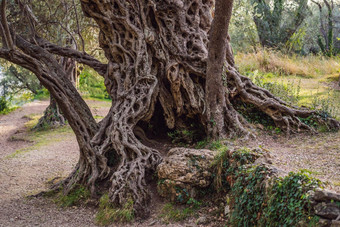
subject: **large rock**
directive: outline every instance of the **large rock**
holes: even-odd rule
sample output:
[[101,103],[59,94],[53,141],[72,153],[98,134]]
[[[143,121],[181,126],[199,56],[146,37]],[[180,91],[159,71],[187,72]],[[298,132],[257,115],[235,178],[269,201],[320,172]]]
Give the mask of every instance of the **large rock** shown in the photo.
[[196,150],[198,149],[180,148],[174,148],[169,151],[167,156],[157,168],[159,182],[158,183],[158,191],[161,196],[169,199],[170,201],[182,203],[186,203],[191,198],[196,198],[200,190],[207,187],[211,184],[212,180],[211,164],[217,151],[213,151],[204,149]]

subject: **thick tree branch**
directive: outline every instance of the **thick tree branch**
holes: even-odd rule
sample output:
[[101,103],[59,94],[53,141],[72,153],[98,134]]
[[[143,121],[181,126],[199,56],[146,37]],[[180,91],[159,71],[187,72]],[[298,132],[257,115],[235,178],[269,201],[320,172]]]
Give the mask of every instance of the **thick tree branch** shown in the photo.
[[71,58],[75,60],[79,63],[85,64],[86,65],[92,68],[102,76],[104,76],[107,70],[107,64],[104,64],[90,55],[86,54],[88,53],[78,51],[71,48],[63,47],[53,44],[41,38],[36,38],[36,40],[40,46],[49,52],[58,55],[65,57]]

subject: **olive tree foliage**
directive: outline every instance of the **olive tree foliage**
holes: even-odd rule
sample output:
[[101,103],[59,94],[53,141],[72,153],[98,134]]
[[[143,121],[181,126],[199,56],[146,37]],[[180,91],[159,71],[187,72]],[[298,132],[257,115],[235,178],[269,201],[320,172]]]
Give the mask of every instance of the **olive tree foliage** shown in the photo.
[[309,11],[308,4],[308,0],[251,0],[254,7],[253,14],[253,18],[256,25],[257,30],[260,42],[262,46],[267,47],[274,48],[279,47],[285,44],[298,29],[301,25],[306,17]]
[[17,94],[21,92],[28,91],[32,93],[33,95],[37,95],[38,93],[42,88],[42,87],[39,81],[34,74],[29,71],[26,69],[19,66],[11,65],[7,66],[9,67],[3,67],[2,70],[2,76],[0,81],[0,85],[1,89],[3,92],[1,95],[5,96],[9,96]]
[[311,1],[316,5],[318,9],[319,23],[318,28],[319,26],[318,44],[320,48],[324,55],[328,56],[332,56],[340,52],[340,41],[336,38],[340,37],[340,2],[332,0],[325,0],[319,1],[315,0]]
[[253,8],[253,6],[249,0],[235,0],[234,3],[233,12],[230,25],[229,32],[231,42],[234,52],[236,53],[240,51],[246,51],[244,52],[256,50],[257,45],[259,44],[259,40],[257,32],[255,23],[254,22],[253,17],[251,12]]
[[[121,206],[132,199],[134,203],[134,209],[137,215],[147,214],[150,195],[147,185],[147,180],[162,160],[162,148],[146,142],[140,132],[149,130],[148,124],[157,125],[157,129],[176,130],[191,130],[195,128],[203,128],[202,132],[210,139],[219,139],[235,136],[251,136],[248,123],[236,110],[233,104],[242,103],[253,106],[273,119],[276,125],[289,134],[304,131],[315,132],[315,129],[305,124],[301,119],[317,115],[314,111],[294,107],[276,97],[266,90],[253,84],[251,80],[238,72],[235,66],[228,36],[228,30],[232,9],[232,0],[217,0],[214,21],[212,16],[213,0],[142,0],[138,1],[114,0],[110,1],[92,0],[79,0],[84,16],[94,19],[94,27],[99,28],[98,43],[105,56],[105,60],[101,61],[86,52],[86,39],[81,38],[80,13],[75,28],[68,29],[66,20],[58,23],[63,31],[69,31],[80,48],[75,49],[68,46],[68,36],[50,36],[49,32],[53,33],[44,18],[54,18],[54,10],[41,12],[40,6],[49,1],[13,2],[2,0],[0,7],[0,32],[2,44],[0,51],[0,57],[32,71],[53,96],[58,104],[76,136],[80,152],[79,160],[71,174],[53,189],[63,188],[65,194],[69,193],[76,185],[83,185],[89,189],[93,198],[106,191],[112,203]],[[96,122],[88,106],[73,85],[68,75],[69,71],[59,61],[61,57],[70,58],[93,69],[104,78],[105,85],[112,102],[109,112],[100,122]],[[340,128],[339,123],[335,120],[317,118],[331,128]],[[53,9],[64,6],[54,4]],[[17,11],[17,17],[11,16]],[[68,1],[73,5],[75,1]],[[12,8],[6,12],[6,8]]]

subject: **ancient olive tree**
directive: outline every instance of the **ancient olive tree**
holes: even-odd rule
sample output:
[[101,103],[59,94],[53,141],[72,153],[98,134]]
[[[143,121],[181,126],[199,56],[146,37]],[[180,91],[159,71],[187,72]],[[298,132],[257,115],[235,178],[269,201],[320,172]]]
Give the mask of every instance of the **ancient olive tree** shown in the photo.
[[[93,19],[99,28],[99,45],[105,53],[107,63],[102,63],[84,52],[52,43],[49,38],[40,36],[37,26],[32,26],[35,12],[31,5],[22,3],[21,7],[11,2],[11,7],[18,7],[26,19],[7,22],[10,18],[6,16],[6,1],[2,0],[0,13],[2,45],[0,57],[26,68],[33,72],[55,98],[76,136],[80,151],[79,161],[74,170],[62,183],[64,192],[68,193],[77,184],[82,184],[89,188],[94,197],[102,190],[108,191],[111,201],[118,206],[133,198],[135,211],[139,215],[145,214],[150,194],[146,186],[147,176],[153,172],[162,159],[160,151],[145,143],[137,131],[148,130],[146,122],[151,122],[161,129],[191,129],[199,126],[210,138],[219,138],[236,135],[248,135],[247,123],[234,108],[232,103],[245,103],[253,105],[273,119],[277,126],[291,133],[303,130],[315,131],[299,119],[313,115],[313,111],[295,108],[275,97],[267,91],[254,85],[250,79],[239,74],[235,68],[227,35],[232,3],[226,0],[217,1],[215,19],[213,23],[212,10],[215,1],[209,0],[142,0],[138,1],[114,0],[110,1],[92,0],[80,0],[84,15]],[[71,58],[80,63],[91,67],[104,77],[107,91],[112,100],[112,105],[106,117],[98,123],[94,119],[89,108],[68,78],[68,73],[58,60],[59,56]],[[328,121],[329,125],[340,127],[337,121]]]

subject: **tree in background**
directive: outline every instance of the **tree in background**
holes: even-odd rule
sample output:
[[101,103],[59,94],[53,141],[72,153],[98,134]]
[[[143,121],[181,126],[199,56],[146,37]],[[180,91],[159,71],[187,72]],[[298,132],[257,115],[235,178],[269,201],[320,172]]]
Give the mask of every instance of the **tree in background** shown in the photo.
[[275,48],[279,47],[287,42],[298,29],[303,22],[307,15],[309,10],[308,7],[308,0],[251,0],[254,7],[253,16],[254,22],[255,22],[259,38],[261,45],[265,47]]
[[324,55],[328,56],[332,56],[339,52],[340,52],[340,49],[335,47],[335,42],[337,42],[336,29],[340,31],[340,15],[336,16],[336,14],[339,13],[339,8],[336,13],[336,9],[340,7],[340,3],[337,7],[333,0],[324,0],[320,2],[318,1],[311,1],[318,6],[319,12],[319,17],[320,21],[319,26],[320,35],[318,35],[318,44],[320,48]]
[[253,6],[249,0],[235,0],[234,2],[233,13],[230,24],[229,29],[229,33],[231,42],[233,49],[236,53],[240,51],[246,52],[255,50],[259,43],[259,41],[255,23],[254,22],[251,12],[253,8]]

